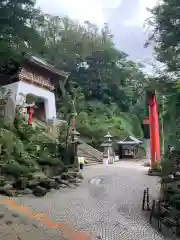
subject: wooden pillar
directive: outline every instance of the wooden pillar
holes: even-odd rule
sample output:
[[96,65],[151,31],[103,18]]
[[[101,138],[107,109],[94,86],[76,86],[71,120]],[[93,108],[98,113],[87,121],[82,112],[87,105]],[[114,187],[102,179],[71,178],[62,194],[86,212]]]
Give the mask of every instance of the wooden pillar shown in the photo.
[[160,147],[159,130],[158,113],[157,108],[157,104],[155,94],[155,92],[148,92],[147,95],[148,99],[149,117],[150,135],[150,139],[151,157],[151,165],[152,167],[155,162],[160,160]]

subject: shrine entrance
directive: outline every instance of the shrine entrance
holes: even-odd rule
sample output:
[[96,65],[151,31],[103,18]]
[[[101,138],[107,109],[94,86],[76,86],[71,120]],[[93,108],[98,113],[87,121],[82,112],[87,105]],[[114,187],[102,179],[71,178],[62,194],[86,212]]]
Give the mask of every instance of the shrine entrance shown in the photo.
[[31,94],[27,94],[26,97],[26,104],[28,105],[34,103],[35,105],[35,109],[33,114],[33,118],[34,118],[41,121],[46,122],[46,115],[45,104],[45,100],[42,98],[40,98]]
[[136,158],[138,154],[139,145],[143,144],[141,143],[143,142],[139,140],[134,137],[130,136],[128,136],[128,137],[121,141],[120,141],[117,143],[118,145],[119,158]]

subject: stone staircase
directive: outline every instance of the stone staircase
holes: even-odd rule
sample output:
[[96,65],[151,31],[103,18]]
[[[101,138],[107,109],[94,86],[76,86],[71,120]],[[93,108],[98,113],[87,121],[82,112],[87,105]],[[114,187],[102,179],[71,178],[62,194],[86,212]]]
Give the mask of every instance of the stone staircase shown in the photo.
[[[101,164],[102,162],[102,153],[96,149],[92,147],[83,141],[81,140],[79,140],[80,144],[78,146],[78,153],[77,151],[78,157],[84,157],[87,165]],[[66,122],[62,120],[57,121],[53,126],[47,124],[36,119],[34,119],[34,124],[41,127],[45,129],[45,134],[46,134],[51,138],[54,140],[57,138],[57,129],[56,127],[60,124],[62,124]]]
[[88,165],[101,164],[102,162],[102,153],[96,149],[87,144],[81,140],[80,139],[80,144],[78,146],[78,153],[77,153],[79,157],[84,157],[86,162],[85,164]]

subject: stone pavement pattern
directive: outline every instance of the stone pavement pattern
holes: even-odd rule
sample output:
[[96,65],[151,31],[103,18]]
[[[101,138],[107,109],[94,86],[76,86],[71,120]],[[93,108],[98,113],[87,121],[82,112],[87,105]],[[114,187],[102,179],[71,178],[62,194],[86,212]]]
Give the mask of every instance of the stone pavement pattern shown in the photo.
[[144,188],[149,187],[151,197],[158,197],[158,178],[147,176],[147,168],[142,167],[137,163],[133,163],[129,162],[125,163],[122,162],[106,167],[102,165],[87,167],[84,171],[84,176],[85,178],[82,186],[76,189],[62,189],[58,192],[52,192],[43,198],[25,197],[15,199],[20,204],[26,205],[35,211],[45,213],[56,222],[64,223],[68,223],[70,226],[79,231],[86,231],[93,235],[95,239],[110,240],[132,240],[136,239],[141,240],[158,240],[165,239],[160,234],[151,227],[141,211],[142,197]]
[[0,203],[0,239],[3,240],[30,240],[34,239],[39,240],[49,240],[51,239],[56,240],[60,240],[62,239],[60,233],[46,228],[42,226],[37,222],[34,221],[30,219],[25,216],[20,215],[20,214],[9,209],[4,205]]

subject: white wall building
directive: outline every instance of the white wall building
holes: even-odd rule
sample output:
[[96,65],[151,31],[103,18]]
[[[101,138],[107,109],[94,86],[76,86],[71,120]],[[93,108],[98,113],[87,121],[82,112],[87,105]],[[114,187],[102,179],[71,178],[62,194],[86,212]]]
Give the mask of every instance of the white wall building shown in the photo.
[[64,83],[64,80],[68,77],[68,73],[58,71],[44,61],[38,58],[34,57],[29,57],[24,60],[23,66],[20,72],[16,78],[6,79],[3,84],[5,88],[10,90],[12,98],[16,105],[22,105],[26,103],[32,104],[30,103],[34,102],[37,107],[34,114],[34,117],[40,120],[47,122],[53,119],[56,119],[56,108],[55,95],[53,91],[55,89]]

